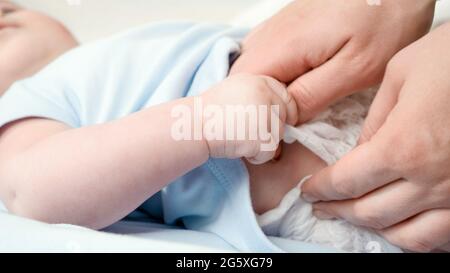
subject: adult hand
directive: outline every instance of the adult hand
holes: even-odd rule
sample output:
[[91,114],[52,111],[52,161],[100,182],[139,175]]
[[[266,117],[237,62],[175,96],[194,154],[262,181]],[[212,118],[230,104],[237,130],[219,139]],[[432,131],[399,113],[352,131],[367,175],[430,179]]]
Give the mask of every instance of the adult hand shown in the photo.
[[286,83],[290,83],[289,90],[295,98],[299,109],[299,122],[305,122],[337,99],[380,82],[387,63],[397,52],[422,36],[429,30],[434,13],[435,0],[384,0],[378,5],[370,5],[373,0],[297,0],[250,33],[243,43],[242,54],[231,69],[231,73],[243,72],[267,75]]
[[305,198],[311,201],[322,201],[314,205],[316,215],[321,218],[343,218],[355,224],[378,229],[390,242],[409,250],[425,252],[442,247],[448,250],[450,245],[450,60],[450,23],[442,26],[397,54],[388,65],[384,80],[369,112],[362,135],[359,146],[333,166],[328,167],[310,179],[303,187]]

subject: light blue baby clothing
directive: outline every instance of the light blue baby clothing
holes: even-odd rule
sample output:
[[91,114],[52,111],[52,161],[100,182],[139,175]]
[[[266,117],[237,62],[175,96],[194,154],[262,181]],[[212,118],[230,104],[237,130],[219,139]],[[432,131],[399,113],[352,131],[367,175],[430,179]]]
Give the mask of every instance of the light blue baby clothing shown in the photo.
[[[186,96],[196,95],[227,77],[231,60],[240,52],[239,42],[245,34],[247,30],[214,25],[185,23],[160,23],[138,28],[119,35],[74,49],[56,60],[33,77],[15,83],[0,100],[0,126],[25,117],[41,117],[57,120],[76,128],[103,123],[124,117],[139,110]],[[273,252],[283,251],[269,240],[261,230],[255,218],[250,199],[248,174],[244,164],[239,160],[211,159],[204,164],[178,179],[142,204],[139,210],[158,218],[169,224],[181,223],[188,228],[217,234],[240,251]]]

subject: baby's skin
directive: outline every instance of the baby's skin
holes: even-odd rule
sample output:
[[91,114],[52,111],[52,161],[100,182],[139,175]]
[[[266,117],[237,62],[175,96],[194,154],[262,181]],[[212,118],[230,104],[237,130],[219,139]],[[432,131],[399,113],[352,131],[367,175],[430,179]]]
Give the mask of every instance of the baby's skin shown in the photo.
[[293,188],[297,186],[301,179],[318,171],[327,166],[326,163],[308,149],[297,142],[291,144],[281,143],[282,151],[277,159],[273,160],[261,165],[254,165],[247,162],[246,163],[250,178],[250,188],[253,206],[256,213],[261,214],[276,207],[287,193]]
[[25,78],[34,74],[47,64],[63,53],[78,45],[78,43],[69,31],[59,22],[41,13],[21,8],[7,1],[0,0],[0,95],[6,91],[9,86],[16,81]]

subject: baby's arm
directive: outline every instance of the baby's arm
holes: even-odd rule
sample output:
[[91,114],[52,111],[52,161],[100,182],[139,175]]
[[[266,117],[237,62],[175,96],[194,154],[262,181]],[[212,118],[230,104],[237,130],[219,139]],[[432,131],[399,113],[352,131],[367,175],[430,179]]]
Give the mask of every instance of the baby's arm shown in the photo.
[[171,181],[205,162],[209,156],[207,144],[203,141],[175,141],[171,136],[171,110],[177,103],[192,107],[194,98],[184,98],[179,100],[150,108],[116,121],[95,126],[72,129],[57,121],[33,118],[18,121],[4,128],[0,140],[0,197],[12,213],[31,218],[53,223],[68,223],[98,228],[104,227],[122,218]]
[[[271,153],[261,153],[260,142],[256,141],[175,141],[171,135],[172,120],[171,113],[174,106],[179,105],[194,107],[194,98],[184,98],[147,109],[118,120],[100,125],[74,129],[54,120],[31,118],[17,121],[3,128],[0,132],[0,197],[11,212],[26,217],[52,223],[67,223],[99,228],[107,226],[127,215],[152,195],[180,176],[205,162],[209,156],[233,158],[247,157],[264,161],[270,159]],[[274,80],[263,77],[236,75],[226,80],[201,96],[204,105],[280,105],[281,127],[286,119],[293,124],[297,115],[295,101],[290,98],[285,88]]]

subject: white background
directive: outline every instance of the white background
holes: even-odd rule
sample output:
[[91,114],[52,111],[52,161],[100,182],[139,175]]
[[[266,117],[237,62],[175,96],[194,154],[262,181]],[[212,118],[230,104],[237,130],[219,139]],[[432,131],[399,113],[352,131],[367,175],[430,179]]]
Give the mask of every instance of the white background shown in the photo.
[[[43,11],[60,20],[74,33],[81,42],[85,42],[123,30],[133,26],[156,20],[188,20],[218,22],[228,22],[256,3],[260,2],[260,0],[11,0],[14,2],[26,7]],[[80,5],[69,5],[70,2],[77,3]]]
[[[183,20],[204,21],[222,23],[237,22],[242,23],[248,26],[252,26],[271,15],[291,0],[11,0],[28,8],[40,10],[62,21],[81,42],[90,41],[138,25],[153,21],[164,20]],[[450,20],[450,0],[443,0],[438,2],[435,19],[435,23],[441,23],[446,20]]]

